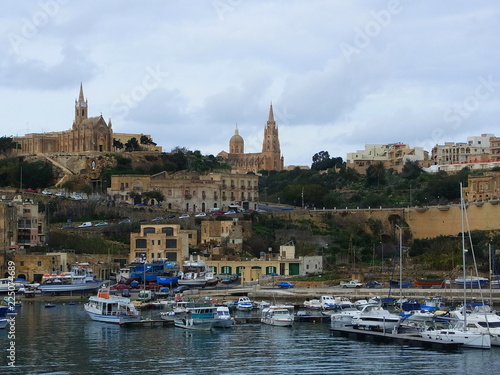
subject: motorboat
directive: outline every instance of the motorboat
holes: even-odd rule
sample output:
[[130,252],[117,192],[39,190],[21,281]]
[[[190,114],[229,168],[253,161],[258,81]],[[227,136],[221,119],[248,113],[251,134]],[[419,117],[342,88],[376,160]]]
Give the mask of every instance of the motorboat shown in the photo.
[[192,254],[189,260],[183,264],[182,269],[179,273],[178,285],[185,285],[191,288],[195,288],[199,287],[203,288],[206,286],[213,286],[217,284],[219,280],[215,275],[213,268],[208,265],[205,261],[204,262],[198,254],[197,261],[194,260]]
[[[451,311],[450,314],[451,318],[454,318],[462,325],[465,320],[468,331],[489,334],[491,339],[491,345],[496,346],[500,346],[500,316],[498,316],[494,310],[493,312],[488,304],[476,303],[466,304],[466,310],[463,306],[458,309]],[[466,312],[466,316],[464,316],[464,309]]]
[[294,319],[293,315],[291,314],[289,309],[285,307],[281,306],[270,306],[270,307],[263,309],[261,315],[261,322],[268,325],[279,326],[283,327],[292,326]]
[[324,310],[334,309],[337,307],[337,303],[334,297],[330,295],[324,295],[320,297],[321,307]]
[[216,312],[215,319],[213,325],[213,327],[225,328],[229,328],[233,326],[234,324],[234,319],[230,314],[229,308],[226,306],[217,306],[216,308]]
[[212,330],[213,325],[213,321],[198,321],[191,318],[184,317],[186,318],[176,319],[175,318],[174,323],[175,327],[186,329],[193,330],[207,331]]
[[351,326],[353,317],[358,316],[364,311],[371,307],[376,306],[381,307],[380,300],[374,298],[370,299],[365,303],[351,306],[330,314],[331,324],[331,328],[338,327]]
[[237,310],[242,311],[251,311],[253,308],[253,303],[250,299],[250,298],[243,296],[244,297],[240,297],[235,303],[236,307]]
[[100,280],[97,280],[93,273],[93,272],[88,263],[80,263],[73,267],[71,271],[69,272],[47,273],[43,275],[42,280],[38,288],[44,293],[58,293],[62,292],[85,291],[96,290],[104,283]]
[[[462,319],[456,321],[455,325],[448,329],[429,330],[420,332],[420,336],[429,340],[444,342],[452,342],[462,344],[464,347],[473,348],[487,349],[491,348],[491,337],[489,331],[478,331],[476,325],[474,330],[469,330],[468,315],[463,308],[461,315],[457,315]],[[469,251],[465,247],[465,222],[466,212],[465,201],[461,195],[460,205],[461,213],[462,235],[462,256],[463,270],[462,285],[464,293],[464,297],[463,306],[467,306],[466,298],[467,296],[467,287],[466,266],[465,268],[466,260],[465,254]],[[471,283],[468,287],[480,286],[480,278],[470,278]],[[462,187],[460,183],[460,190],[462,193]]]
[[351,322],[352,327],[356,329],[362,328],[377,331],[389,332],[396,328],[401,323],[401,317],[388,311],[381,306],[377,305],[365,305],[359,314],[352,317]]
[[458,287],[475,288],[483,288],[489,281],[489,279],[487,278],[476,276],[461,276],[463,277],[458,277],[455,279],[455,283]]
[[15,292],[19,291],[19,289],[24,285],[21,283],[17,282],[10,278],[1,278],[0,281],[0,293],[6,293],[10,291]]
[[308,299],[310,300],[306,300],[303,304],[303,308],[304,306],[306,309],[317,310],[321,310],[322,308],[322,304],[320,300],[318,299]]
[[1,318],[0,319],[0,329],[5,329],[9,323],[9,319]]
[[84,308],[92,320],[108,323],[121,324],[132,322],[138,322],[142,319],[138,311],[129,298],[111,295],[108,291],[99,291],[97,296],[91,296],[88,301],[84,306]]

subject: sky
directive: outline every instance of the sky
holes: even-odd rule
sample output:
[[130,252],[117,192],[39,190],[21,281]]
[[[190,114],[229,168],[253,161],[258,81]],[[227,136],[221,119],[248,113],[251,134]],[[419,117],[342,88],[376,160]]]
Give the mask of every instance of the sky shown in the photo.
[[364,149],[365,144],[403,143],[430,151],[434,145],[446,142],[464,142],[468,137],[489,133],[497,135],[500,112],[500,3],[496,0],[387,1],[371,0],[205,0],[86,1],[52,0],[24,1],[5,0],[0,17],[0,137],[69,130],[74,120],[74,105],[81,82],[89,105],[89,116],[101,116],[112,121],[114,133],[148,133],[166,153],[178,146],[215,155],[229,148],[229,140],[237,127],[245,142],[245,152],[261,152],[264,128],[272,102],[285,165],[311,165],[313,154],[323,151],[346,160],[347,153]]

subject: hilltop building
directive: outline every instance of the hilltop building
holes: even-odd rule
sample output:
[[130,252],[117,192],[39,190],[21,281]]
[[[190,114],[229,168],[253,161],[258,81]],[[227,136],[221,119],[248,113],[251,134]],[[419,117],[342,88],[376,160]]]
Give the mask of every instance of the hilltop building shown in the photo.
[[364,150],[358,150],[355,152],[347,154],[347,167],[353,168],[360,173],[365,173],[367,168],[372,165],[382,162],[385,168],[392,168],[400,173],[407,161],[418,162],[420,166],[428,166],[429,162],[428,152],[424,151],[422,147],[418,147],[410,148],[407,144],[401,143],[395,143],[393,144],[366,144]]
[[[83,85],[81,84],[78,98],[75,102],[75,116],[71,129],[64,131],[26,134],[25,136],[13,137],[13,141],[18,143],[20,147],[13,151],[17,155],[42,154],[67,153],[92,153],[115,152],[121,150],[113,147],[113,140],[116,139],[124,143],[132,138],[136,138],[138,142],[144,134],[131,134],[113,133],[111,119],[107,123],[102,115],[95,117],[89,117],[88,109],[89,111],[88,100],[84,98]],[[150,151],[161,151],[161,148],[153,144],[141,144],[141,147]],[[151,135],[145,135],[150,139]]]
[[244,153],[244,139],[240,136],[238,127],[235,128],[235,133],[231,138],[229,142],[229,152],[223,151],[217,155],[226,161],[231,167],[234,173],[258,172],[260,170],[274,170],[279,171],[284,170],[284,158],[281,154],[280,144],[278,131],[278,127],[274,119],[273,108],[271,104],[268,119],[264,130],[264,134],[262,152],[258,153]]
[[[141,196],[143,192],[160,191],[166,199],[162,202],[162,206],[169,210],[191,212],[207,212],[212,208],[226,210],[231,206],[238,206],[242,209],[256,209],[259,201],[258,181],[259,177],[255,174],[209,173],[203,174],[196,172],[181,171],[174,173],[169,173],[164,171],[153,175],[111,175],[111,186],[107,192],[109,198],[119,202],[131,203],[136,204],[141,203]],[[155,205],[158,202],[147,202]]]

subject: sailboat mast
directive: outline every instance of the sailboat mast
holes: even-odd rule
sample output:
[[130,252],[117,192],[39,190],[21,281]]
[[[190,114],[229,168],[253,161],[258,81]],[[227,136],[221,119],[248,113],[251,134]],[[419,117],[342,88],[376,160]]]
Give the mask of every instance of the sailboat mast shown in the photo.
[[[463,306],[464,326],[464,330],[468,329],[467,328],[466,315],[466,294],[467,290],[466,279],[466,274],[465,263],[466,257],[465,255],[467,251],[465,248],[465,227],[464,229],[465,203],[463,197],[462,183],[460,183],[460,198],[461,220],[462,242],[462,258],[463,266],[462,264],[463,270]],[[471,281],[472,283],[472,278]]]

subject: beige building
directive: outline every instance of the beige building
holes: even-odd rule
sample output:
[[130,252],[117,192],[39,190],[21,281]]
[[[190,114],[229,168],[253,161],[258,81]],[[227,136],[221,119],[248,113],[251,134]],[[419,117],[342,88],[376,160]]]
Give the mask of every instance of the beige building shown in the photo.
[[195,172],[180,171],[175,173],[161,172],[152,176],[144,175],[117,175],[111,176],[111,185],[108,189],[108,196],[112,199],[132,203],[140,203],[140,197],[134,202],[131,197],[131,193],[140,194],[151,191],[160,191],[166,200],[161,205],[168,210],[181,211],[192,213],[199,212],[207,212],[212,208],[217,208],[225,210],[231,206],[235,205],[245,208],[256,209],[259,201],[258,186],[258,176],[253,174],[210,173],[202,174]]
[[16,244],[19,249],[43,245],[46,241],[46,221],[45,214],[39,212],[39,208],[38,203],[30,200],[22,200],[20,197],[12,201],[17,211],[17,237]]
[[203,220],[201,223],[201,246],[210,249],[214,247],[223,245],[232,249],[236,252],[241,252],[243,243],[243,241],[252,236],[252,222],[240,220],[238,218],[234,218],[231,220],[225,220],[221,221],[217,220]]
[[169,261],[181,263],[185,259],[189,258],[189,246],[196,246],[197,242],[197,230],[181,230],[180,225],[176,224],[146,224],[140,226],[140,233],[130,233],[130,246],[129,263],[139,260],[144,260],[150,262],[156,259],[168,259]]
[[478,137],[467,137],[467,142],[453,143],[455,142],[447,142],[443,145],[437,145],[432,149],[431,158],[433,164],[438,165],[474,163],[480,161],[486,161],[489,159],[490,151],[490,138],[495,136],[492,134],[482,134]]
[[262,254],[260,258],[236,260],[228,260],[226,257],[219,260],[208,260],[207,263],[214,268],[216,273],[229,274],[238,274],[242,284],[268,279],[274,275],[280,275],[285,276],[310,274],[323,272],[323,256],[296,257],[295,252],[295,246],[291,243],[280,246],[280,255]]
[[6,251],[16,247],[17,237],[17,210],[11,201],[0,201],[0,251]]
[[279,171],[284,170],[284,158],[281,154],[280,144],[278,131],[278,127],[274,119],[273,109],[272,104],[270,107],[268,120],[265,127],[263,141],[262,152],[258,153],[245,153],[244,148],[244,139],[240,136],[238,128],[235,129],[235,133],[231,138],[229,142],[229,152],[223,151],[218,154],[223,160],[231,166],[233,173],[241,173],[252,172],[256,173],[261,170],[275,170]]
[[429,160],[428,153],[419,147],[410,148],[407,144],[401,143],[396,143],[392,144],[366,144],[364,150],[358,150],[355,152],[347,154],[347,166],[356,170],[360,173],[365,173],[369,166],[382,162],[385,168],[392,168],[399,172],[401,172],[404,166],[407,161],[418,162],[420,166],[425,167],[429,165]]
[[468,186],[463,188],[463,194],[464,198],[470,202],[485,201],[483,200],[498,199],[500,196],[500,172],[489,172],[482,175],[468,175]]
[[[13,137],[13,141],[18,143],[19,147],[14,152],[18,155],[40,154],[63,153],[82,153],[87,152],[96,153],[121,151],[113,147],[113,139],[120,140],[123,144],[132,138],[136,138],[138,142],[144,134],[117,134],[113,133],[111,119],[106,123],[102,115],[95,117],[88,117],[88,102],[85,98],[83,92],[83,87],[81,84],[78,98],[75,102],[75,117],[71,129],[65,131],[41,133],[33,133],[18,137]],[[141,147],[150,151],[161,151],[161,147],[159,147],[154,144],[141,144]],[[150,139],[151,135],[145,135]]]

